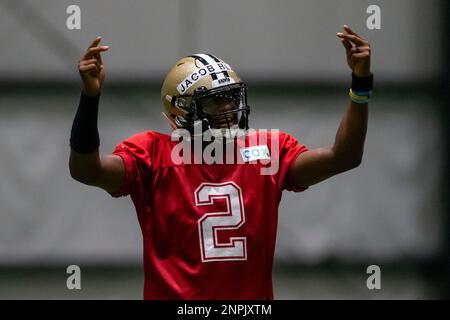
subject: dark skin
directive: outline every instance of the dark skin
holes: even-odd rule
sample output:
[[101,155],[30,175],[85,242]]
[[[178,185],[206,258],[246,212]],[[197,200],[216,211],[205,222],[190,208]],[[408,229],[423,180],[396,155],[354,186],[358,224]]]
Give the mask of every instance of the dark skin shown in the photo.
[[[293,170],[294,180],[295,185],[304,187],[316,184],[335,175],[352,169],[360,165],[363,155],[365,138],[367,129],[368,113],[368,104],[358,104],[350,101],[336,134],[335,141],[332,146],[314,149],[304,152],[296,159]],[[370,76],[370,44],[363,38],[345,25],[343,33],[337,33],[337,36],[341,41],[346,51],[347,62],[351,70],[359,77],[366,77]]]
[[[125,170],[122,159],[116,155],[100,155],[99,151],[89,154],[82,154],[78,153],[71,148],[70,154],[69,165],[71,176],[76,180],[85,184],[99,187],[109,192],[115,192],[120,186],[124,178]],[[109,50],[109,46],[99,46],[102,37],[97,37],[88,48],[79,63],[78,68],[83,84],[83,93],[89,96],[96,96],[100,94],[105,75],[104,65],[100,54]]]
[[[361,163],[367,127],[368,105],[350,102],[337,131],[334,144],[328,147],[318,148],[304,152],[296,159],[293,169],[294,181],[295,185],[304,187],[316,184],[337,174],[356,167]],[[85,184],[99,187],[109,192],[114,192],[120,187],[124,179],[125,169],[122,159],[118,156],[109,154],[103,155],[97,151],[90,154],[80,154],[71,149],[69,163],[70,173],[73,178]],[[100,54],[107,51],[110,47],[98,45],[102,39],[98,36],[89,47],[79,63],[79,71],[84,86],[83,90],[86,95],[95,96],[100,94],[105,75],[104,65]],[[336,33],[346,50],[347,62],[351,70],[359,77],[366,77],[370,75],[370,45],[366,40],[351,30],[348,26],[344,26],[343,33]],[[228,106],[218,106],[222,109]]]
[[199,105],[203,111],[211,115],[212,117],[212,121],[211,126],[215,128],[228,128],[227,122],[232,124],[237,122],[237,113],[228,113],[223,115],[219,115],[223,113],[232,111],[237,109],[237,105],[235,104],[233,100],[224,98],[211,98],[207,97],[209,98],[204,98],[199,101]]

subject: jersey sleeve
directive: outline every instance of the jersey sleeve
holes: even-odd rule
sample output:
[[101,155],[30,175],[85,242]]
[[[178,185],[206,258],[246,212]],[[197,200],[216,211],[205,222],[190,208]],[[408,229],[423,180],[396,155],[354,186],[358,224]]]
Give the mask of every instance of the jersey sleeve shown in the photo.
[[280,165],[279,172],[279,180],[281,183],[281,188],[290,191],[299,192],[303,191],[307,189],[307,187],[295,186],[293,179],[293,170],[294,164],[298,156],[302,153],[309,150],[305,145],[299,143],[296,138],[289,134],[280,132],[279,142],[280,144],[279,161]]
[[123,161],[125,169],[125,174],[123,182],[120,188],[110,195],[114,197],[120,197],[134,194],[141,190],[144,182],[148,178],[151,173],[152,163],[151,158],[151,154],[153,139],[149,131],[131,136],[117,145],[112,153],[121,157]]

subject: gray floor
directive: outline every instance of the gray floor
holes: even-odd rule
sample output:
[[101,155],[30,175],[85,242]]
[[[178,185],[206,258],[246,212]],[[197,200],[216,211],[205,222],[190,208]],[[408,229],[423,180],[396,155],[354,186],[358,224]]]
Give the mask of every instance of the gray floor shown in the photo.
[[[432,283],[414,270],[410,270],[382,273],[382,290],[368,290],[366,286],[366,273],[353,269],[322,269],[286,268],[276,267],[274,273],[273,281],[276,299],[431,299],[438,298],[436,289]],[[66,286],[67,275],[64,267],[50,268],[0,268],[0,299],[134,299],[141,299],[143,280],[141,268],[136,267],[116,268],[82,267],[81,290],[68,290]]]

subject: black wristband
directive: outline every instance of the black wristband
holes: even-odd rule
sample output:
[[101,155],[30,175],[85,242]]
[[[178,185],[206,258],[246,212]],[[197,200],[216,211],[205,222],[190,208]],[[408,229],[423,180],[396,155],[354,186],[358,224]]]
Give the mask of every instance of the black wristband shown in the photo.
[[354,92],[360,92],[371,91],[373,87],[373,74],[367,77],[359,77],[352,73],[352,85],[351,87]]
[[100,142],[97,123],[98,119],[98,112],[100,95],[94,96],[88,96],[82,93],[80,99],[79,106],[73,122],[70,140],[70,146],[78,153],[86,154],[94,152],[98,150]]

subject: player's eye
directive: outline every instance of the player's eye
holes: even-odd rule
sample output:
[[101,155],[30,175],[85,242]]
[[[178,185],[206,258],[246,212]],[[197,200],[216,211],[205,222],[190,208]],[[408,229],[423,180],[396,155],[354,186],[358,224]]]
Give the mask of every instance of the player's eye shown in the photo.
[[214,98],[206,98],[201,100],[200,103],[200,107],[201,105],[203,111],[211,115],[215,115],[234,110],[236,106],[233,100],[221,97],[216,97]]

